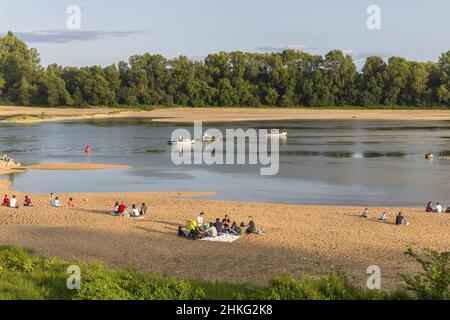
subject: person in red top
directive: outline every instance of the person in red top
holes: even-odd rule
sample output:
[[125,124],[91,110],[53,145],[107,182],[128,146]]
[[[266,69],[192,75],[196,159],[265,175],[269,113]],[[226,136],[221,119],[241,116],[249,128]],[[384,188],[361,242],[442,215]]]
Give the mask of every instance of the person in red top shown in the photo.
[[86,156],[90,156],[91,152],[91,148],[88,144],[85,148],[85,152]]
[[3,206],[9,206],[10,199],[9,199],[7,195],[5,195],[2,203]]
[[27,196],[25,196],[24,205],[25,206],[33,206],[33,203],[31,199]]
[[126,207],[124,203],[122,201],[121,204],[119,206],[118,214],[124,214],[124,213],[126,209]]

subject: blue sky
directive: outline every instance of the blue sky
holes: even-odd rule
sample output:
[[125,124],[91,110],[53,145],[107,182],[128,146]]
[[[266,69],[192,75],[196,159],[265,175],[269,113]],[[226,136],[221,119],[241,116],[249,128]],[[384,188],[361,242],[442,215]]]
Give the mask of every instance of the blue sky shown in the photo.
[[[10,29],[32,46],[38,48],[44,65],[55,62],[60,64],[81,66],[96,64],[107,65],[120,60],[127,60],[130,55],[147,52],[160,53],[168,57],[173,57],[183,54],[193,58],[201,58],[212,52],[237,50],[246,51],[275,51],[282,48],[299,48],[309,52],[322,54],[334,48],[344,50],[361,61],[368,55],[377,54],[384,56],[398,55],[417,60],[436,60],[441,53],[450,49],[450,0],[339,0],[169,0],[84,0],[0,0],[0,32],[5,33]],[[81,9],[81,30],[75,32],[67,30],[66,23],[68,16],[66,10],[69,5],[79,5]],[[366,26],[367,15],[366,10],[369,5],[378,5],[381,9],[381,30],[369,31]]]

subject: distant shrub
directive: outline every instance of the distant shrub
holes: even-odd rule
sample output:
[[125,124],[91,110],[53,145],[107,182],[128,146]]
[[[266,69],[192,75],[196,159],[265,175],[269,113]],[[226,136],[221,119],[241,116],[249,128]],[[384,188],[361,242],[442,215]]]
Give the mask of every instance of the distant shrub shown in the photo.
[[411,275],[401,275],[406,284],[406,289],[413,292],[418,299],[425,300],[439,300],[450,299],[450,265],[449,260],[450,256],[450,252],[439,253],[430,249],[424,249],[424,258],[414,252],[412,248],[408,248],[405,254],[415,259],[421,266],[423,271],[415,273]]

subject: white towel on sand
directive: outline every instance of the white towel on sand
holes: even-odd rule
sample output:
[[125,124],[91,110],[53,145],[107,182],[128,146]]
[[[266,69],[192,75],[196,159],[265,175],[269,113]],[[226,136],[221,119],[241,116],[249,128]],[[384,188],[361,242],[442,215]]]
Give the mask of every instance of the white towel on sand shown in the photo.
[[231,243],[235,241],[241,237],[239,236],[238,236],[230,234],[222,234],[218,236],[213,238],[214,237],[209,237],[201,239],[201,240],[208,241],[222,242]]

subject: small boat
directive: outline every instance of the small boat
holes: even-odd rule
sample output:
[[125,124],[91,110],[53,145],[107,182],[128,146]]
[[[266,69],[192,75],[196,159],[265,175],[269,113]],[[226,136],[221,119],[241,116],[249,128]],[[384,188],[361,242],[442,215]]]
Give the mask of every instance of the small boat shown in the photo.
[[214,136],[205,135],[198,139],[201,141],[205,143],[209,143],[221,141],[220,140],[219,138]]
[[271,138],[285,138],[289,135],[288,134],[286,130],[280,131],[277,129],[271,129],[266,135],[266,137]]
[[168,144],[173,146],[176,145],[190,145],[195,144],[196,140],[194,139],[182,139],[178,140],[172,140],[168,141]]

